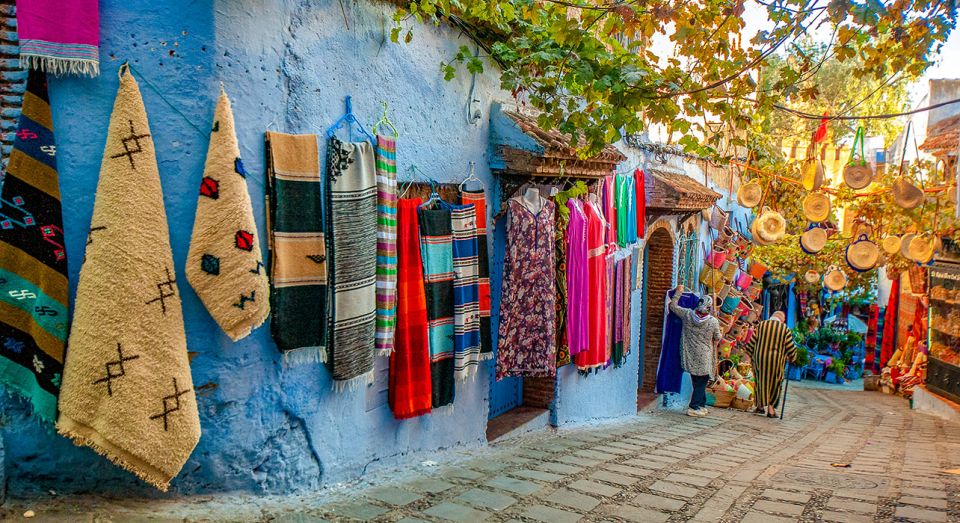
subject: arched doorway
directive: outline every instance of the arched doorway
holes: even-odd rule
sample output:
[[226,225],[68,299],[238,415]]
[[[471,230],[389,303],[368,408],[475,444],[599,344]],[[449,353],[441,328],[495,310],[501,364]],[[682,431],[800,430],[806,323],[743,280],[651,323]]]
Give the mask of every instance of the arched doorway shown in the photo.
[[650,234],[646,242],[644,257],[644,271],[643,328],[640,341],[641,353],[638,389],[639,393],[653,393],[656,383],[657,369],[662,347],[665,297],[668,291],[672,286],[674,241],[666,227],[658,227]]

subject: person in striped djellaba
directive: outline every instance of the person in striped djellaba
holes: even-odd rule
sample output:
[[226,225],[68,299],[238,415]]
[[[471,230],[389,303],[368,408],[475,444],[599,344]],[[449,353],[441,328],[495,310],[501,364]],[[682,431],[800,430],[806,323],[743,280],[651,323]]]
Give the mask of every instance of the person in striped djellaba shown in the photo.
[[769,319],[759,323],[755,334],[744,350],[750,356],[753,370],[756,380],[755,398],[758,410],[765,409],[767,417],[773,418],[777,417],[776,410],[779,406],[780,396],[786,363],[788,359],[792,362],[796,360],[797,352],[792,333],[785,323],[785,317],[783,312],[777,311]]

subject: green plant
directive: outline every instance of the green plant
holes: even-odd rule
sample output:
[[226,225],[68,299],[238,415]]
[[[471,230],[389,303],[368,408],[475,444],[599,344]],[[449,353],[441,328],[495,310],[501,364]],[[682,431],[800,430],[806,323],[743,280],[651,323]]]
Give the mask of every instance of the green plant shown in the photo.
[[810,363],[811,357],[809,350],[802,346],[798,346],[797,351],[796,358],[792,365],[799,367],[806,367]]
[[838,358],[835,358],[831,364],[828,369],[833,372],[838,376],[843,376],[846,365],[845,362]]

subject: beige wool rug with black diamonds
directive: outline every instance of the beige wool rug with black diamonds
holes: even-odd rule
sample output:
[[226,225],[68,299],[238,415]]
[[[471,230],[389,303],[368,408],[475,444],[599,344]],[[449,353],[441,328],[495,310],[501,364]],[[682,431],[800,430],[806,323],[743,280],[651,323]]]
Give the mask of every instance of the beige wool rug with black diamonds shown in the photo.
[[88,446],[162,491],[166,491],[200,439],[200,424],[188,359],[182,313],[154,147],[140,91],[126,65],[121,67],[119,88],[111,116],[84,260],[80,274],[59,404],[58,431],[80,445]]

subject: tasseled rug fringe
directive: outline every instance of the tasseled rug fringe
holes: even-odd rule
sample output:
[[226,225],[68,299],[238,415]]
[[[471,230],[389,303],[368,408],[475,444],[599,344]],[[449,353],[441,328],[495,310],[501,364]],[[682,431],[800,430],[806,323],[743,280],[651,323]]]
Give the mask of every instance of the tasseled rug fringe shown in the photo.
[[347,380],[334,380],[332,386],[332,390],[337,393],[348,391],[352,392],[357,390],[362,387],[370,386],[374,381],[374,374],[373,370],[368,371],[368,372]]
[[56,76],[60,76],[71,74],[82,75],[92,77],[97,77],[100,73],[98,60],[80,59],[74,58],[68,59],[44,55],[26,54],[20,54],[21,64],[29,69],[41,70]]
[[290,367],[314,363],[327,363],[327,350],[323,347],[304,347],[283,352],[283,362],[286,367]]

